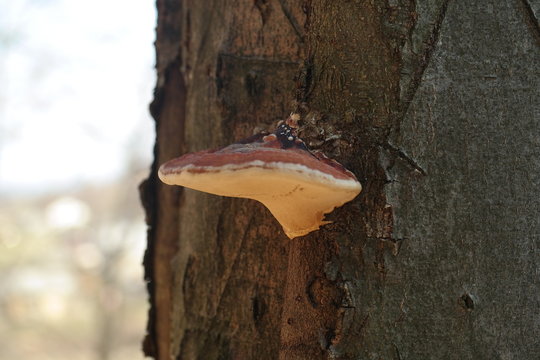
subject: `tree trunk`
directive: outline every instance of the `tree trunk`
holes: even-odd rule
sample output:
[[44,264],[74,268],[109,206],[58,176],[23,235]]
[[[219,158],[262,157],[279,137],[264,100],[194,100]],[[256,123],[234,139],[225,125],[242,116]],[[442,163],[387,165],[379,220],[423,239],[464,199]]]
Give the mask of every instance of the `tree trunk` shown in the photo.
[[[147,355],[160,359],[531,359],[540,353],[538,250],[540,198],[540,100],[538,2],[515,1],[417,0],[303,1],[299,0],[205,1],[158,0],[157,53],[157,85],[151,110],[158,128],[153,172],[141,188],[150,231],[145,263],[151,307],[144,349]],[[156,174],[158,164],[184,153],[225,145],[264,129],[270,129],[293,110],[303,114],[302,139],[353,170],[364,187],[360,196],[327,216],[333,223],[304,237],[289,240],[266,208],[254,201],[220,197],[159,183]]]

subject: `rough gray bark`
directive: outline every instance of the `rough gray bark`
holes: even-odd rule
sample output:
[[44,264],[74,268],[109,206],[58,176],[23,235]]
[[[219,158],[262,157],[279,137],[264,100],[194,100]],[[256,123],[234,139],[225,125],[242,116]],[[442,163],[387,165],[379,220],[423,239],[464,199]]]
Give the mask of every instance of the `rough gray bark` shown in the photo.
[[[416,0],[335,1],[265,0],[232,2],[227,0],[201,1],[158,0],[159,17],[156,40],[158,81],[152,111],[157,124],[156,162],[142,192],[150,226],[148,249],[145,259],[151,306],[145,352],[158,359],[533,359],[539,353],[540,321],[538,263],[540,143],[540,97],[538,2],[514,1]],[[334,223],[302,238],[288,240],[264,206],[249,200],[223,198],[163,185],[156,180],[156,165],[183,153],[226,144],[272,125],[295,109],[306,119],[301,134],[306,142],[342,162],[357,175],[365,188],[358,198],[328,216]]]
[[[401,308],[403,315],[400,324],[388,332],[388,322],[380,322],[367,333],[380,334],[385,329],[386,343],[393,342],[403,358],[490,359],[534,359],[540,354],[540,321],[538,263],[538,233],[540,229],[540,81],[538,24],[523,1],[483,2],[450,1],[446,13],[440,24],[440,35],[413,99],[403,120],[391,143],[410,157],[425,171],[425,176],[403,163],[388,163],[391,182],[386,188],[387,200],[394,208],[394,237],[405,239],[400,254],[389,262],[388,273],[397,275],[399,285],[386,287],[376,308]],[[371,339],[380,345],[381,336]],[[388,315],[380,314],[382,321]],[[377,345],[381,352],[385,346]]]

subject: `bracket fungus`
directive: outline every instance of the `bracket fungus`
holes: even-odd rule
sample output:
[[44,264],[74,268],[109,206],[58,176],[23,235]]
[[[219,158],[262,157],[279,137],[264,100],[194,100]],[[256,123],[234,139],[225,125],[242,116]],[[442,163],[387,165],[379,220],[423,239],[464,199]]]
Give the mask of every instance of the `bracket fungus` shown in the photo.
[[170,185],[178,185],[213,194],[224,196],[254,199],[264,204],[283,227],[285,234],[290,238],[306,235],[330,221],[323,221],[325,214],[355,198],[361,192],[361,185],[353,174],[336,161],[328,158],[321,152],[310,151],[296,133],[298,117],[293,115],[285,121],[280,123],[273,133],[261,133],[219,149],[189,153],[165,163],[160,167],[158,175],[163,182]]

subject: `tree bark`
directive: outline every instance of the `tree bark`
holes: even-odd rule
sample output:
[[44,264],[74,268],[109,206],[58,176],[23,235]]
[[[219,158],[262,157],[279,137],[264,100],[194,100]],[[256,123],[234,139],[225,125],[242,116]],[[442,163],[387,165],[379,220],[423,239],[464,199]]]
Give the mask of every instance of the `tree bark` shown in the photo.
[[[540,198],[539,49],[538,4],[524,0],[507,1],[423,0],[303,1],[299,0],[207,1],[158,0],[157,53],[157,85],[151,111],[156,121],[157,139],[152,174],[140,188],[149,226],[148,247],[144,261],[151,305],[144,349],[146,354],[158,359],[533,359],[540,351],[540,293],[537,273]],[[321,149],[355,173],[364,187],[360,196],[327,216],[333,223],[304,237],[289,240],[266,208],[254,201],[219,197],[159,183],[156,174],[158,165],[183,153],[226,145],[263,129],[270,129],[293,110],[302,113],[304,122],[300,135],[310,147]]]

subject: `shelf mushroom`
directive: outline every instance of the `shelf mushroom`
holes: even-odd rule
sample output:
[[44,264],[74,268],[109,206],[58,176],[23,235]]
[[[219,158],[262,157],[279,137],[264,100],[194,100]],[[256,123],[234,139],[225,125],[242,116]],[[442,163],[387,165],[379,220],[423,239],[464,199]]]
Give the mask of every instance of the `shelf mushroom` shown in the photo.
[[328,158],[320,152],[312,152],[308,150],[303,141],[296,136],[295,122],[290,118],[285,122],[281,123],[274,133],[261,133],[223,148],[186,154],[163,164],[160,168],[158,175],[163,182],[170,185],[179,185],[204,192],[224,196],[255,199],[264,204],[283,227],[285,234],[290,238],[306,235],[330,221],[323,221],[325,214],[355,198],[361,192],[361,185],[353,174],[336,161]]

